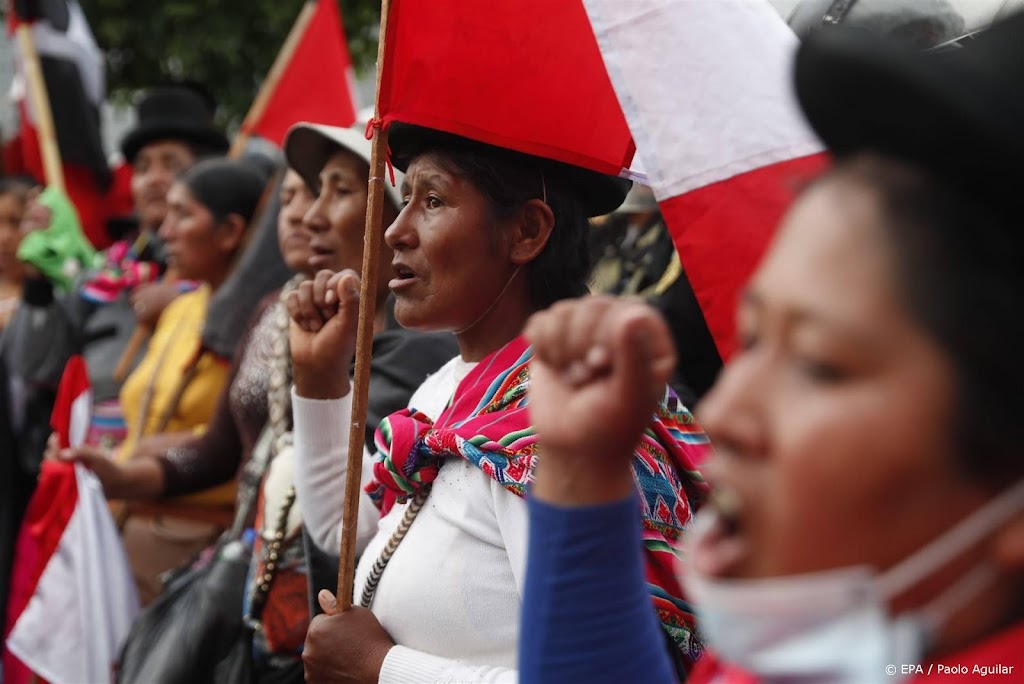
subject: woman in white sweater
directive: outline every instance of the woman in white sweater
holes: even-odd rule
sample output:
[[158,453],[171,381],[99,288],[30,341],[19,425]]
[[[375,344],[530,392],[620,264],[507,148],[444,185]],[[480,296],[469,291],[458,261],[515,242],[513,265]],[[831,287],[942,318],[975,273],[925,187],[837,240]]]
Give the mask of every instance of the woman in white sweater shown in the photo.
[[[360,477],[367,494],[361,498],[358,529],[343,532],[341,498],[345,479],[350,403],[348,374],[354,350],[359,283],[357,274],[321,272],[291,297],[297,501],[316,544],[337,550],[342,533],[354,533],[362,556],[356,573],[354,603],[370,607],[336,615],[331,595],[319,597],[326,613],[311,624],[303,655],[308,681],[423,682],[446,681],[515,682],[519,616],[526,558],[527,513],[523,497],[538,452],[524,403],[531,352],[520,334],[529,315],[560,300],[585,294],[589,265],[586,249],[587,217],[606,213],[620,204],[630,184],[618,179],[424,128],[394,124],[390,138],[394,163],[407,172],[402,190],[406,205],[383,239],[394,252],[392,289],[398,323],[416,330],[453,330],[461,353],[418,388],[407,411],[386,418],[377,435],[378,454],[366,453]],[[637,449],[639,467],[657,492],[646,499],[645,530],[655,543],[671,539],[688,519],[691,501],[700,496],[702,483],[692,470],[706,440],[688,413],[669,398],[652,422],[652,439]],[[660,580],[672,572],[652,556],[649,579],[659,589],[667,634],[687,659],[691,619],[673,600],[680,592]],[[596,471],[580,474],[581,481],[605,479]],[[392,557],[384,551],[398,541]]]

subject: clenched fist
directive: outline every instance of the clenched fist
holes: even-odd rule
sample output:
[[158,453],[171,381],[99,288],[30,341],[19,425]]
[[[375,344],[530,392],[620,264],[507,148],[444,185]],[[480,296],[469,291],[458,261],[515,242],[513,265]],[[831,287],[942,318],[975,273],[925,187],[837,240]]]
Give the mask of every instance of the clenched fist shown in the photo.
[[534,348],[529,395],[531,418],[542,451],[532,495],[554,503],[586,505],[618,500],[628,495],[634,487],[630,466],[633,452],[650,420],[677,360],[667,325],[655,310],[637,301],[598,296],[559,303],[531,318],[524,332]]
[[299,396],[314,399],[335,399],[347,395],[350,390],[349,371],[355,351],[358,320],[360,277],[350,269],[337,273],[322,269],[312,280],[301,283],[285,300],[290,318],[290,343],[295,390]]

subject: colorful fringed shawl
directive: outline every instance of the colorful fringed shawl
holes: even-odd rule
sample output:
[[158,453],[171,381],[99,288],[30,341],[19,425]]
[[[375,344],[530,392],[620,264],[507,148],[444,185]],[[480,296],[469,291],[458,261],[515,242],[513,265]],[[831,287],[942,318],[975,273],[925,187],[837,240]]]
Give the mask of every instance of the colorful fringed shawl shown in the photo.
[[[487,475],[517,496],[524,497],[539,454],[537,440],[529,419],[527,395],[532,350],[523,338],[518,338],[479,363],[459,385],[447,409],[434,421],[412,408],[384,418],[376,434],[377,457],[373,480],[366,489],[384,515],[397,503],[404,503],[423,487],[434,481],[446,458],[462,458],[482,469]],[[678,664],[688,671],[702,650],[694,634],[695,619],[676,578],[674,547],[693,511],[702,503],[708,488],[695,466],[703,461],[709,442],[691,414],[668,389],[634,454],[633,473],[641,497],[646,569],[649,590],[664,629],[678,649]]]
[[136,246],[124,240],[115,243],[106,250],[103,267],[85,283],[81,290],[82,296],[89,301],[102,304],[112,302],[117,299],[124,290],[131,290],[140,285],[157,281],[160,276],[160,268],[156,262],[140,260]]

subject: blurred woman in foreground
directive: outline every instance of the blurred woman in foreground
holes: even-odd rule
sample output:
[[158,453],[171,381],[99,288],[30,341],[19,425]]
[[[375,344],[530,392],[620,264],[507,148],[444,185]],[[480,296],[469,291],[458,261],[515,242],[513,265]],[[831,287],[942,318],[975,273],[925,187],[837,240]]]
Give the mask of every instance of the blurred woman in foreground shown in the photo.
[[[886,682],[934,672],[953,682],[1024,673],[1024,405],[1022,228],[1017,195],[1024,184],[1024,16],[1017,15],[952,55],[922,55],[840,31],[810,38],[797,57],[797,90],[806,115],[837,157],[837,164],[795,203],[739,305],[740,348],[701,407],[700,416],[717,449],[706,471],[717,492],[714,504],[698,514],[689,541],[684,583],[709,649],[690,682]],[[526,332],[537,350],[530,410],[546,450],[532,500],[530,554],[521,643],[521,681],[674,681],[639,579],[634,495],[629,495],[629,454],[583,438],[599,428],[628,442],[639,438],[654,389],[662,384],[674,361],[664,323],[634,304],[597,299],[534,317]],[[599,464],[619,487],[599,490],[573,482],[582,463]],[[582,626],[600,637],[571,652],[567,649]],[[591,605],[596,594],[624,597],[616,610]]]

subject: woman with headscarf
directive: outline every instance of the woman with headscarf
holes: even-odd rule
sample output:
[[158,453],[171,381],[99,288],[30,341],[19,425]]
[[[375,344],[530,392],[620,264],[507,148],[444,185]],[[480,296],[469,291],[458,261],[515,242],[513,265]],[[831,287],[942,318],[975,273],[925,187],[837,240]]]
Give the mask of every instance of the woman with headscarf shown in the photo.
[[[783,221],[774,243],[752,277],[738,309],[739,349],[700,408],[700,417],[717,447],[705,470],[716,492],[690,532],[683,580],[709,650],[688,681],[715,683],[974,681],[993,675],[1018,679],[1024,669],[1024,402],[1022,229],[1018,196],[1024,178],[1024,16],[1018,14],[950,54],[923,55],[863,34],[827,31],[804,42],[796,61],[797,94],[807,118],[836,157],[836,165],[802,194]],[[530,402],[537,430],[549,448],[533,489],[529,569],[522,627],[521,682],[675,682],[643,594],[626,447],[640,436],[652,393],[674,365],[664,322],[632,304],[604,300],[574,304],[533,319],[527,331],[538,356]],[[583,463],[604,470],[615,487],[577,481]],[[612,605],[593,606],[594,591],[617,598]]]
[[[526,533],[525,488],[545,447],[535,439],[524,407],[532,351],[520,334],[527,317],[561,299],[586,294],[588,216],[607,213],[623,201],[628,182],[426,128],[394,124],[389,134],[394,163],[407,174],[401,190],[406,205],[384,233],[384,241],[395,253],[389,286],[396,298],[395,317],[407,329],[454,331],[461,353],[419,387],[406,410],[387,417],[378,429],[376,463],[369,454],[361,473],[346,473],[350,396],[349,365],[353,354],[359,279],[354,273],[322,273],[291,295],[297,499],[317,545],[337,549],[343,528],[340,494],[347,476],[358,476],[367,488],[360,500],[358,528],[343,532],[356,535],[362,557],[356,574],[354,600],[363,607],[338,615],[328,592],[319,597],[327,615],[313,619],[303,654],[309,681],[514,681]],[[675,539],[701,497],[703,484],[692,470],[705,449],[704,435],[675,397],[666,393],[650,423],[650,438],[635,452],[636,486],[644,495],[643,518],[651,596],[662,617],[665,639],[682,662],[694,655],[690,620],[671,572],[668,541]]]
[[[220,391],[228,377],[228,363],[203,348],[201,338],[209,298],[227,278],[246,242],[247,231],[261,198],[266,180],[263,175],[241,162],[215,158],[195,165],[172,184],[167,196],[168,212],[158,234],[165,244],[168,264],[182,278],[202,282],[199,288],[176,299],[163,313],[142,361],[125,382],[120,396],[129,433],[113,454],[101,446],[86,446],[60,451],[59,458],[83,461],[106,481],[117,465],[131,458],[143,439],[164,434],[171,444],[180,442],[184,433],[201,434],[213,414]],[[234,499],[234,485],[229,483],[190,497],[167,501],[147,514],[128,515],[122,522],[126,549],[144,604],[161,592],[160,574],[181,564],[215,538],[230,520]]]

